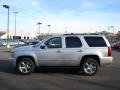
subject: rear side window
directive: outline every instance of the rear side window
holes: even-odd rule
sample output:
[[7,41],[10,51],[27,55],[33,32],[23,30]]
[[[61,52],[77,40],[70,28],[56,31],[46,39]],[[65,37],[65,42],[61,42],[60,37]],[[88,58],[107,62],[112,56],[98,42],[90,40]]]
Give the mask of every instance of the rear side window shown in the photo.
[[79,38],[77,37],[67,37],[65,38],[66,44],[66,48],[78,48],[82,46],[82,44]]
[[86,36],[85,38],[84,36],[85,40],[89,46],[90,47],[106,47],[107,46],[106,43],[102,37],[90,37]]

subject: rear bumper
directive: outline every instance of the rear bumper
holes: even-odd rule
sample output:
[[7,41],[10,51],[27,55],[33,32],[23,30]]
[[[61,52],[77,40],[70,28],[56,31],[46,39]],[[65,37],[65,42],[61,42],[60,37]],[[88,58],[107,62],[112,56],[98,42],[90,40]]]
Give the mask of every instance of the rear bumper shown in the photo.
[[113,57],[104,57],[102,58],[101,59],[101,65],[103,65],[112,64],[113,60]]

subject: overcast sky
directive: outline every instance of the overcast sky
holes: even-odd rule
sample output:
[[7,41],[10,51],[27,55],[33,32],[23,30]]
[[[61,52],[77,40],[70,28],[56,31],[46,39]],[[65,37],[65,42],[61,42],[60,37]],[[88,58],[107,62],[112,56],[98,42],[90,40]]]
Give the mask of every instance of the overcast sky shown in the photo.
[[6,31],[7,15],[7,10],[1,6],[4,4],[6,4],[10,5],[10,31],[14,31],[14,16],[13,12],[16,11],[18,12],[17,17],[17,31],[28,31],[33,33],[36,34],[37,30],[37,22],[39,22],[43,23],[41,26],[41,31],[39,32],[46,33],[48,32],[48,28],[47,25],[50,24],[51,26],[51,32],[54,33],[63,33],[66,31],[69,33],[93,32],[107,30],[107,26],[109,25],[113,25],[115,27],[115,31],[116,33],[119,29],[120,31],[120,0],[0,0],[0,31]]

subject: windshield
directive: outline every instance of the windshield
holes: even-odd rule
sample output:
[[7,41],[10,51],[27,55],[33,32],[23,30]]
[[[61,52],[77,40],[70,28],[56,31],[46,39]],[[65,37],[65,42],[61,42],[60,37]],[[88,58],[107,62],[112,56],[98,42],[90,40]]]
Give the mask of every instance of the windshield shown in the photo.
[[49,38],[46,38],[41,41],[33,46],[33,47],[37,47],[41,45],[39,44],[43,44],[42,43],[52,37],[47,37]]
[[41,41],[33,46],[34,47],[36,47],[40,45],[44,40]]

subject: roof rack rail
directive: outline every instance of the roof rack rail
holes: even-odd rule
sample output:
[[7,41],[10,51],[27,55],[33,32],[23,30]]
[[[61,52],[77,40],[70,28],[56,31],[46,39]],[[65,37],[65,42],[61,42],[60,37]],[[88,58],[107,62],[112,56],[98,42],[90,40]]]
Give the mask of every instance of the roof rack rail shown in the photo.
[[66,34],[62,34],[65,35],[99,35],[101,34],[93,33],[70,33]]

